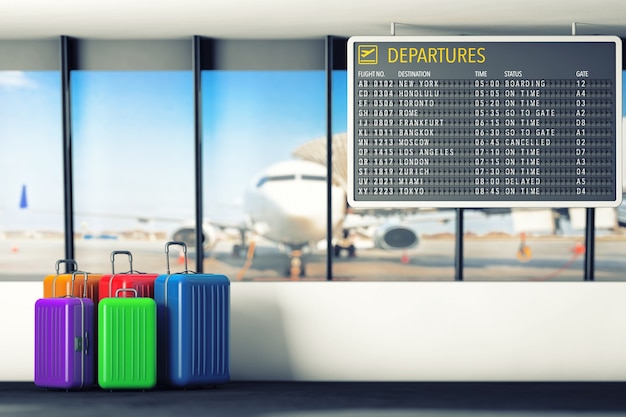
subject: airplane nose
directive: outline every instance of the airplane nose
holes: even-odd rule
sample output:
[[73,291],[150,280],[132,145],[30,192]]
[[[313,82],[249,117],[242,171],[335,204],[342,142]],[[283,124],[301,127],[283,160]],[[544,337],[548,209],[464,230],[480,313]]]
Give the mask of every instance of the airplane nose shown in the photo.
[[275,223],[273,229],[279,230],[285,236],[289,236],[292,243],[302,243],[319,240],[325,238],[326,230],[326,206],[325,197],[315,194],[311,194],[307,195],[303,194],[281,194],[276,196],[272,201],[268,201],[270,210],[274,213]]

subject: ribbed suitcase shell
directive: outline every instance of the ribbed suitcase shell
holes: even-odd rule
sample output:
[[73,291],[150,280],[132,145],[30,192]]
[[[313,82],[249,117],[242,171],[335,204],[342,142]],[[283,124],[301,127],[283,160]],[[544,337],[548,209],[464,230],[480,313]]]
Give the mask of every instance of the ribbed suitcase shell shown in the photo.
[[112,297],[103,299],[98,306],[98,384],[105,389],[148,389],[156,386],[156,305],[154,299],[145,297],[135,298]]
[[77,269],[77,265],[74,260],[64,259],[56,261],[56,273],[48,275],[43,279],[43,298],[63,297],[71,295],[77,297],[81,297],[85,295],[97,304],[99,300],[99,284],[102,274],[88,274],[87,283],[87,292],[84,291],[85,281],[79,280],[74,284],[74,288],[72,291],[72,273],[60,274],[60,263],[67,263],[73,265],[73,270]]
[[89,387],[95,383],[95,357],[93,347],[95,332],[95,307],[93,301],[87,298],[46,298],[35,301],[35,331],[34,384],[40,387],[74,389]]
[[157,304],[158,342],[158,380],[160,384],[182,387],[222,384],[230,381],[230,281],[225,275],[186,273],[160,275],[155,282],[155,300]]
[[[104,275],[99,282],[99,300],[101,301],[105,298],[115,296],[115,292],[120,289],[136,289],[138,297],[143,297],[154,298],[154,282],[158,275],[156,274],[120,273],[122,274],[108,275]],[[124,298],[133,297],[126,292],[122,292],[119,297]]]
[[[115,297],[116,291],[120,289],[133,289],[137,291],[137,297],[147,297],[154,298],[154,281],[158,275],[154,273],[142,273],[132,270],[132,254],[127,251],[115,251],[111,253],[112,274],[102,276],[99,281],[99,300],[109,297]],[[115,273],[114,263],[115,255],[124,254],[129,256],[130,272],[122,273]],[[133,297],[128,291],[120,292],[119,297]]]

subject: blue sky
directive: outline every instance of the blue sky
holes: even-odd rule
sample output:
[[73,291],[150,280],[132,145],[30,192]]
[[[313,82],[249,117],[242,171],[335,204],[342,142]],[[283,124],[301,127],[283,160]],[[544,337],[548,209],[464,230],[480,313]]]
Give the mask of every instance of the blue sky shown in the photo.
[[[0,178],[4,179],[0,183],[0,231],[26,227],[47,228],[62,230],[62,217],[53,214],[63,203],[61,160],[63,155],[59,146],[61,138],[60,97],[60,78],[58,72],[31,72],[5,71],[0,73]],[[29,184],[29,204],[35,205],[45,212],[34,223],[32,218],[18,208],[22,184]]]
[[[193,93],[191,72],[120,72],[74,71],[71,76],[75,201],[75,210],[80,213],[136,214],[188,218],[193,217],[194,195]],[[323,71],[214,71],[203,74],[203,119],[205,182],[205,215],[222,218],[233,212],[232,205],[240,201],[245,188],[255,173],[273,162],[290,158],[291,151],[301,144],[325,134],[325,76]],[[15,226],[23,215],[16,209],[22,184],[27,184],[30,209],[34,211],[59,211],[62,207],[62,179],[60,78],[57,72],[10,72],[0,72],[0,173],[7,179],[0,188],[0,231],[7,222]],[[346,107],[335,104],[335,132],[346,131]],[[333,79],[340,102],[346,100],[345,72]],[[111,221],[90,218],[90,225],[112,226]],[[63,226],[57,218],[50,227],[56,229]],[[125,223],[132,228],[132,221],[115,220],[116,224]],[[84,221],[79,217],[77,227]]]
[[[292,158],[290,153],[301,144],[325,135],[326,129],[326,104],[325,75],[323,71],[274,71],[270,72],[234,71],[212,71],[203,73],[203,93],[206,98],[203,105],[204,151],[204,167],[205,210],[209,216],[223,220],[224,215],[230,217],[237,214],[232,208],[233,203],[240,203],[245,189],[256,174],[274,162]],[[342,82],[337,82],[337,91],[343,91],[345,103],[345,75]],[[336,125],[334,131],[346,131],[346,123]]]
[[115,72],[77,71],[72,73],[72,131],[74,160],[75,210],[79,213],[106,213],[154,216],[191,216],[193,212],[193,164],[186,161],[193,161],[193,101],[191,72]]

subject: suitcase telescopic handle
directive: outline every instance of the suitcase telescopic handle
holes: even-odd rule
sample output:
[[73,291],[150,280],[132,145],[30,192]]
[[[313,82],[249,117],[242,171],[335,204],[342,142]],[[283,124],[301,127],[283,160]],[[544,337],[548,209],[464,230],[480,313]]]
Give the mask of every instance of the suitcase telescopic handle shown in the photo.
[[167,264],[167,275],[171,275],[170,269],[169,250],[170,246],[177,245],[182,247],[183,249],[184,262],[185,272],[188,272],[187,248],[186,244],[184,242],[180,241],[171,241],[166,243],[165,248]]
[[56,274],[53,279],[52,286],[52,297],[56,297],[56,281],[60,274],[60,265],[64,263],[65,264],[70,266],[65,268],[68,273],[78,270],[76,261],[73,259],[61,259],[56,261],[55,266]]
[[71,294],[75,293],[74,292],[74,288],[75,276],[78,274],[83,274],[84,276],[84,282],[85,280],[83,291],[83,298],[88,298],[87,295],[88,274],[87,272],[81,271],[74,271],[72,274]]
[[133,261],[131,252],[129,251],[113,251],[110,256],[112,267],[112,275],[115,275],[114,269],[115,261],[115,256],[118,255],[127,255],[129,259],[130,269],[131,274],[133,272],[132,261]]
[[139,297],[138,296],[138,292],[136,289],[132,288],[120,288],[115,291],[115,297],[119,297],[118,293],[125,291],[129,291],[134,293],[135,298]]
[[69,265],[72,267],[66,271],[68,271],[68,273],[77,270],[77,262],[73,259],[61,259],[56,261],[55,266],[56,274],[59,275],[60,271],[60,265],[64,263],[64,264]]

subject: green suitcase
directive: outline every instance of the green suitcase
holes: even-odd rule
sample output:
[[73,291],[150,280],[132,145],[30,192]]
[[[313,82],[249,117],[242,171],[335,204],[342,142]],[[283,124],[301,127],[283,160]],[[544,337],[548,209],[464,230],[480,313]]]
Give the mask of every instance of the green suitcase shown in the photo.
[[156,351],[156,304],[154,299],[145,297],[126,298],[117,296],[122,291],[137,291],[133,289],[120,289],[116,291],[116,297],[103,298],[98,305],[98,383],[102,389],[150,389],[156,385],[156,366],[157,362]]

